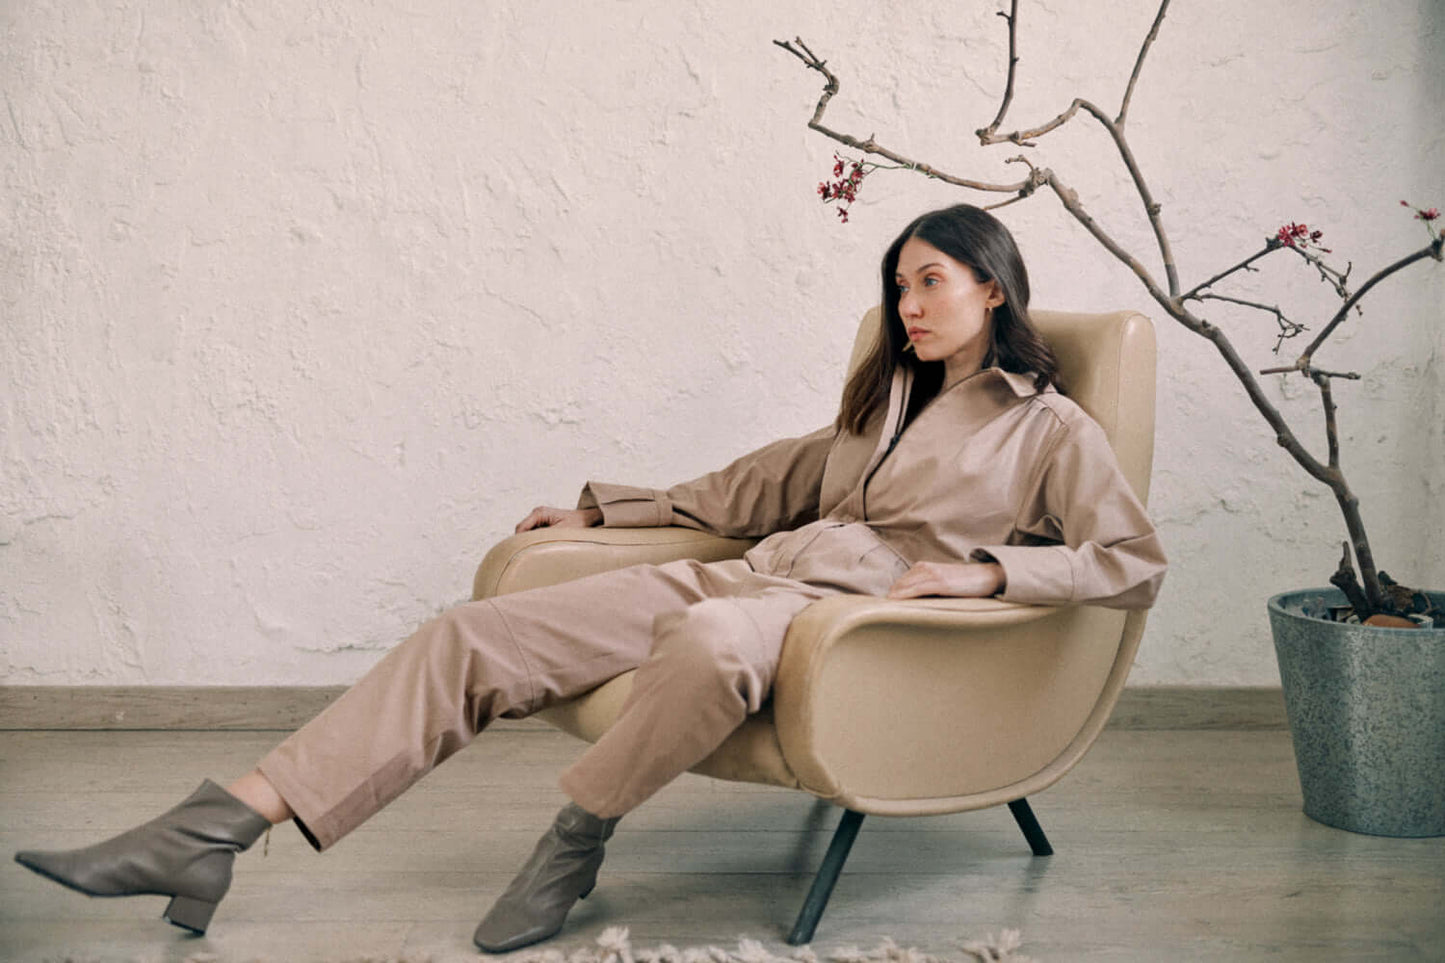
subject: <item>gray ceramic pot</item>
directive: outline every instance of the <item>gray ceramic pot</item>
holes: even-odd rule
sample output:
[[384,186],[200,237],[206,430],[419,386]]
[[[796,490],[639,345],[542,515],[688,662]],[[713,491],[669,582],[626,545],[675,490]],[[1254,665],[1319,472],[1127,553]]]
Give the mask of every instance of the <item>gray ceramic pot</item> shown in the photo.
[[[1385,836],[1416,837],[1445,835],[1445,629],[1395,629],[1343,624],[1304,616],[1300,607],[1310,600],[1323,598],[1327,606],[1345,604],[1343,594],[1332,588],[1284,593],[1269,600],[1268,607],[1303,795],[1305,814],[1324,824],[1351,831]],[[1429,593],[1436,607],[1445,605],[1445,593]]]

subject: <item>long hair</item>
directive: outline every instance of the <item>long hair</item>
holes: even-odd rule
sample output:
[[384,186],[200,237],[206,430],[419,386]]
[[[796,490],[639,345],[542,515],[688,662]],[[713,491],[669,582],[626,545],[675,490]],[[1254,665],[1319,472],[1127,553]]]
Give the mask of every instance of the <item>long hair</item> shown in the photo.
[[993,310],[990,347],[983,364],[1012,372],[1035,374],[1035,387],[1041,391],[1051,383],[1061,390],[1055,356],[1033,327],[1028,311],[1029,285],[1026,268],[1011,234],[997,218],[976,206],[961,204],[923,214],[908,225],[889,246],[881,262],[881,330],[871,351],[847,382],[835,426],[861,435],[874,411],[885,409],[895,368],[902,365],[915,369],[915,392],[923,391],[925,400],[942,388],[943,361],[925,362],[903,350],[910,344],[899,310],[900,293],[896,277],[901,248],[914,236],[970,268],[979,283],[998,282],[1005,301]]

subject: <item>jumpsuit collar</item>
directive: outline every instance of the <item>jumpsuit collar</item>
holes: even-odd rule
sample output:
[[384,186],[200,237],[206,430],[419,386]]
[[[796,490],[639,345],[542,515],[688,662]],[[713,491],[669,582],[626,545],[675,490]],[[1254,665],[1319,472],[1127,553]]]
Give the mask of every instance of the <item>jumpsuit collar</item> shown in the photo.
[[[1001,405],[1008,403],[1000,396],[1005,392],[1017,399],[1028,398],[1040,393],[1034,386],[1035,374],[1009,372],[995,366],[982,369],[946,387],[928,403],[930,407],[945,397],[955,397],[961,389],[970,386],[970,391],[980,390],[987,396],[993,395]],[[896,445],[905,427],[904,423],[916,375],[911,368],[900,365],[895,370],[890,388],[887,416],[865,474],[865,478],[871,474]]]

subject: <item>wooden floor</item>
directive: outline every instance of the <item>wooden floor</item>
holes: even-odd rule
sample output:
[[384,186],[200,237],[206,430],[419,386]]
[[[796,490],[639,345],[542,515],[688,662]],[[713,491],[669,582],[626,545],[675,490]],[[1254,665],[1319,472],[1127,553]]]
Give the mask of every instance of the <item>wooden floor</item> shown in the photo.
[[[1032,801],[1057,855],[1034,859],[1006,809],[925,819],[868,818],[813,945],[820,953],[854,944],[870,949],[883,935],[933,954],[961,959],[957,944],[1008,927],[1023,931],[1023,952],[1040,961],[1228,961],[1445,960],[1445,839],[1380,839],[1329,829],[1303,817],[1287,732],[1109,730],[1073,774]],[[235,883],[205,938],[193,938],[159,920],[164,898],[88,899],[34,876],[9,860],[0,865],[0,960],[290,961],[406,958],[411,961],[476,959],[469,934],[563,801],[554,778],[581,745],[558,733],[517,730],[489,733],[327,854],[316,856],[291,827],[277,827],[265,856],[258,846],[238,860]],[[629,925],[636,947],[759,938],[777,953],[837,818],[798,794],[688,776],[621,823],[594,896],[579,905],[552,946],[566,951],[583,945],[613,923]],[[243,771],[277,739],[272,733],[0,732],[0,848],[69,847],[96,841],[168,808],[207,776],[223,781]]]

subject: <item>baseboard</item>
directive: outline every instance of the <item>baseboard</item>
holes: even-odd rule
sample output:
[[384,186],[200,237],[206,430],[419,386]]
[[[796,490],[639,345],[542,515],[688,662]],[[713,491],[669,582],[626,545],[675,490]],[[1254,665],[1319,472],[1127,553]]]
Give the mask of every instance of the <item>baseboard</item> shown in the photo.
[[1109,728],[1142,730],[1147,729],[1214,729],[1249,730],[1286,729],[1288,726],[1282,689],[1278,687],[1211,687],[1160,686],[1125,688],[1109,722]]
[[[291,731],[306,723],[343,691],[345,687],[121,686],[0,686],[0,730],[188,730]],[[1286,726],[1282,692],[1276,687],[1126,687],[1108,726],[1112,729],[1280,729]],[[497,728],[526,730],[547,728],[541,721],[519,720],[499,722]]]

